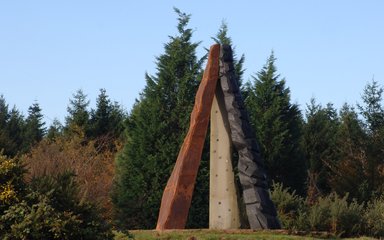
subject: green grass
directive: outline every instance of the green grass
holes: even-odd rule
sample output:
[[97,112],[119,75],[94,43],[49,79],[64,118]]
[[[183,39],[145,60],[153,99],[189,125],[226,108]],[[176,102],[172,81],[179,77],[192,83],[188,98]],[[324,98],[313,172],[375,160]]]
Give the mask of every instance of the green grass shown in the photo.
[[[307,235],[299,234],[302,236],[296,235],[290,235],[285,231],[263,231],[241,230],[215,230],[199,229],[197,230],[168,230],[160,232],[153,230],[134,230],[130,231],[130,234],[133,235],[134,239],[141,240],[210,240],[236,240],[271,239],[281,240],[312,239],[330,239],[335,238],[326,233],[312,233],[311,235]],[[115,236],[116,234],[115,240],[125,240],[130,239],[124,234],[116,231]],[[367,240],[372,238],[349,238],[352,239]]]

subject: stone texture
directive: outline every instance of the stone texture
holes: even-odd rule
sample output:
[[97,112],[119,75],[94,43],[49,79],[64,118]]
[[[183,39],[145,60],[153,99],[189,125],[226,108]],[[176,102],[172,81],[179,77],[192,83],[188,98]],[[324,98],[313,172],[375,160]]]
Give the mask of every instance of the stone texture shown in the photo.
[[219,75],[219,65],[220,45],[216,44],[211,47],[209,53],[208,62],[201,82],[195,98],[195,102],[191,117],[189,130],[181,148],[173,170],[163,193],[156,230],[175,229],[184,229],[187,219],[197,174],[210,116],[211,107]]
[[252,229],[276,229],[281,228],[274,205],[269,196],[265,169],[264,165],[255,136],[250,125],[249,117],[245,108],[243,99],[237,82],[237,78],[234,70],[232,52],[231,47],[227,45],[222,45],[220,55],[220,84],[223,92],[231,133],[232,142],[239,155],[238,169],[240,182],[243,190],[243,197],[246,207],[249,224]]

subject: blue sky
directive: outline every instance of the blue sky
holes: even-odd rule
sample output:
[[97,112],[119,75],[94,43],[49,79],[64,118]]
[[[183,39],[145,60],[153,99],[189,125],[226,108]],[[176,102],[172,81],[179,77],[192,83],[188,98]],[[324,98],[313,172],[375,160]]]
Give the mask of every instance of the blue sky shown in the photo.
[[11,106],[16,105],[25,115],[29,106],[36,100],[41,106],[48,125],[55,117],[63,122],[69,100],[76,89],[82,89],[88,96],[93,107],[100,88],[105,88],[111,99],[118,101],[129,111],[145,84],[144,73],[156,74],[155,57],[163,53],[163,46],[176,31],[177,17],[173,10],[174,6],[192,15],[189,27],[195,30],[193,40],[202,42],[198,50],[199,57],[204,53],[204,48],[213,44],[211,37],[215,35],[223,19],[227,22],[229,30],[238,54],[245,53],[245,82],[253,74],[260,70],[273,49],[277,58],[276,65],[281,76],[286,78],[287,85],[291,90],[291,99],[305,109],[305,104],[314,96],[322,105],[332,101],[338,109],[345,101],[352,104],[359,102],[364,86],[373,78],[384,86],[384,1],[331,0],[317,1],[259,1],[253,0],[223,1],[212,0],[208,1],[155,0],[125,1],[74,0],[60,1],[6,1],[0,1],[0,92]]

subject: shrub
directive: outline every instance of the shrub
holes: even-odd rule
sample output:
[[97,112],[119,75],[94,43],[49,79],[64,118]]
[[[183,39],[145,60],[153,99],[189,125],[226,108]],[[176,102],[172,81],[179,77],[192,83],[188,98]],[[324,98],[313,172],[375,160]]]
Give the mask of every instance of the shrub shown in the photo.
[[1,197],[0,228],[0,239],[98,239],[112,239],[112,232],[110,226],[103,221],[96,207],[92,204],[86,201],[80,201],[78,196],[79,192],[72,173],[66,172],[55,177],[44,176],[32,179],[31,183],[27,185],[22,181],[23,177],[24,169],[19,160],[13,159],[8,159],[0,155],[0,175],[2,190],[0,193]]
[[[27,181],[30,181],[34,177],[49,175],[56,176],[67,171],[72,171],[76,176],[76,182],[80,192],[86,201],[90,201],[98,205],[104,210],[103,214],[105,218],[110,219],[112,211],[112,205],[110,195],[114,173],[114,158],[115,152],[107,150],[100,151],[103,147],[103,141],[100,139],[93,141],[87,141],[82,134],[74,135],[69,138],[65,137],[56,137],[54,141],[44,140],[31,150],[30,154],[24,157],[28,170]],[[106,139],[105,144],[110,143]]]
[[347,200],[349,195],[345,195],[344,197],[339,197],[336,193],[332,193],[325,197],[320,197],[317,203],[311,206],[309,210],[308,217],[309,225],[311,230],[316,231],[327,231],[340,236],[349,236],[361,233],[363,209],[364,205],[358,203],[354,200],[349,204]]
[[284,229],[295,230],[306,228],[302,226],[303,224],[303,216],[305,212],[305,207],[303,198],[297,195],[295,191],[289,193],[289,188],[284,188],[282,184],[273,182],[272,186],[271,197],[272,200],[275,204],[280,220]]
[[25,172],[20,160],[16,158],[8,158],[0,153],[0,215],[2,215],[4,211],[11,205],[19,201],[19,199],[24,193],[25,185],[23,179],[23,175]]
[[366,234],[370,235],[371,236],[380,237],[384,236],[384,196],[380,198],[379,198],[368,203],[365,214],[364,215],[364,219],[366,227],[365,228]]

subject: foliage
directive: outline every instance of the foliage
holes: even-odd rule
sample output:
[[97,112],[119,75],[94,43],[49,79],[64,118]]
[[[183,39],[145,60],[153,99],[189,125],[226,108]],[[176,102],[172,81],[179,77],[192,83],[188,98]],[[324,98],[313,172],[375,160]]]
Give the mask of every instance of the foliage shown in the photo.
[[[100,93],[96,100],[96,109],[92,109],[90,115],[89,128],[89,132],[88,134],[91,139],[95,139],[103,137],[114,139],[118,139],[123,131],[123,122],[125,118],[125,114],[120,105],[116,102],[112,103],[107,94],[105,89],[100,89]],[[108,149],[113,149],[114,146],[104,146],[110,148]]]
[[367,84],[362,95],[363,104],[358,106],[360,112],[363,117],[367,135],[366,143],[367,143],[366,153],[367,159],[367,165],[366,176],[368,185],[368,189],[370,193],[384,190],[384,165],[383,158],[384,150],[382,146],[384,146],[384,117],[383,96],[384,89],[375,81]]
[[330,187],[340,195],[344,195],[348,194],[350,199],[358,199],[360,202],[369,200],[370,196],[367,179],[368,173],[368,162],[366,153],[367,143],[367,135],[364,131],[361,121],[358,119],[358,115],[353,108],[345,103],[340,112],[340,124],[337,131],[336,142],[334,147],[338,155],[338,161],[336,161],[330,166],[332,173],[329,179]]
[[7,189],[2,186],[0,194],[1,198],[0,221],[0,235],[1,239],[112,239],[112,233],[109,225],[102,220],[95,206],[86,201],[80,201],[78,189],[73,179],[73,174],[67,172],[53,177],[45,176],[33,179],[31,184],[26,185],[23,181],[23,176],[24,170],[19,159],[10,159],[0,156],[0,178],[8,185]]
[[55,176],[63,173],[67,171],[72,171],[76,176],[76,181],[83,198],[89,201],[99,205],[105,210],[104,215],[107,218],[111,218],[112,207],[110,198],[110,194],[112,186],[112,181],[114,174],[114,161],[115,151],[101,151],[103,144],[109,145],[113,143],[116,149],[120,149],[120,143],[116,142],[111,142],[110,139],[98,139],[96,144],[96,140],[89,141],[85,141],[84,136],[73,135],[71,138],[65,137],[56,137],[54,141],[46,139],[36,146],[28,155],[24,156],[24,161],[28,170],[27,178],[29,181],[35,177],[48,175]]
[[384,197],[380,197],[382,198],[375,199],[368,203],[367,208],[367,209],[364,216],[364,220],[366,227],[366,234],[370,235],[371,236],[380,237],[384,236]]
[[26,119],[26,126],[24,139],[25,143],[25,147],[24,152],[26,152],[34,145],[41,141],[46,133],[45,122],[43,122],[43,117],[42,110],[37,102],[35,102],[29,107],[28,111],[28,115]]
[[284,229],[297,229],[301,227],[303,223],[303,218],[302,220],[301,215],[305,210],[304,199],[297,195],[295,191],[290,192],[290,188],[283,188],[283,184],[274,182],[273,181],[271,193],[271,198],[275,205],[278,213],[279,218]]
[[362,226],[363,206],[354,201],[349,204],[347,200],[348,196],[340,197],[337,194],[333,193],[325,197],[319,197],[318,202],[310,207],[308,215],[308,219],[311,230],[322,231],[328,231],[334,234],[347,236],[356,235],[362,232]]
[[245,55],[243,53],[240,58],[240,59],[237,58],[235,50],[235,47],[233,47],[232,39],[228,35],[228,26],[226,22],[222,21],[221,25],[218,32],[215,37],[212,38],[216,43],[221,44],[231,45],[232,47],[233,57],[233,61],[237,77],[238,77],[238,81],[239,87],[241,87],[243,78],[244,72],[245,71],[243,67],[245,59]]
[[71,134],[76,128],[80,128],[81,131],[86,133],[88,131],[89,127],[89,120],[90,114],[88,109],[90,101],[87,98],[87,96],[80,88],[73,96],[68,107],[67,108],[68,115],[65,120],[66,120],[66,125],[64,129],[67,134]]
[[2,215],[7,208],[13,204],[19,202],[22,197],[24,196],[25,192],[25,184],[23,180],[23,175],[25,171],[21,162],[18,158],[9,158],[1,154],[0,155],[0,215]]
[[24,134],[25,130],[25,121],[23,116],[14,106],[10,111],[8,105],[5,100],[1,94],[0,99],[0,151],[4,151],[1,153],[7,156],[12,157],[16,156],[18,152],[24,150],[25,142],[26,142]]
[[332,104],[327,104],[326,108],[316,103],[315,99],[311,99],[311,103],[307,105],[306,120],[306,124],[304,125],[303,136],[303,143],[305,155],[308,167],[308,185],[307,194],[310,202],[316,201],[316,198],[322,195],[330,192],[328,180],[331,174],[330,167],[335,163],[337,158],[336,145],[336,135],[339,124],[338,114]]
[[246,106],[250,113],[251,121],[256,132],[256,135],[260,145],[260,149],[268,171],[268,175],[273,181],[280,182],[298,191],[303,192],[303,184],[305,177],[305,164],[302,153],[300,150],[300,144],[302,121],[302,117],[297,105],[290,102],[290,90],[285,85],[285,79],[279,80],[279,75],[276,75],[275,58],[272,52],[262,70],[257,73],[256,77],[253,77],[253,83],[249,83],[246,87],[247,96],[246,101]]
[[[127,141],[123,150],[116,160],[116,182],[113,200],[116,208],[116,218],[119,225],[132,229],[141,228],[154,228],[158,215],[162,193],[172,170],[189,124],[189,117],[192,110],[195,96],[201,74],[201,66],[204,60],[196,58],[196,49],[199,43],[191,43],[193,29],[187,28],[190,16],[175,8],[178,18],[178,35],[171,37],[169,42],[165,44],[165,52],[157,58],[157,72],[155,76],[146,75],[146,86],[140,98],[133,108],[127,123]],[[208,226],[208,186],[207,169],[208,163],[206,159],[202,159],[200,169],[206,173],[199,172],[194,195],[188,226]]]

